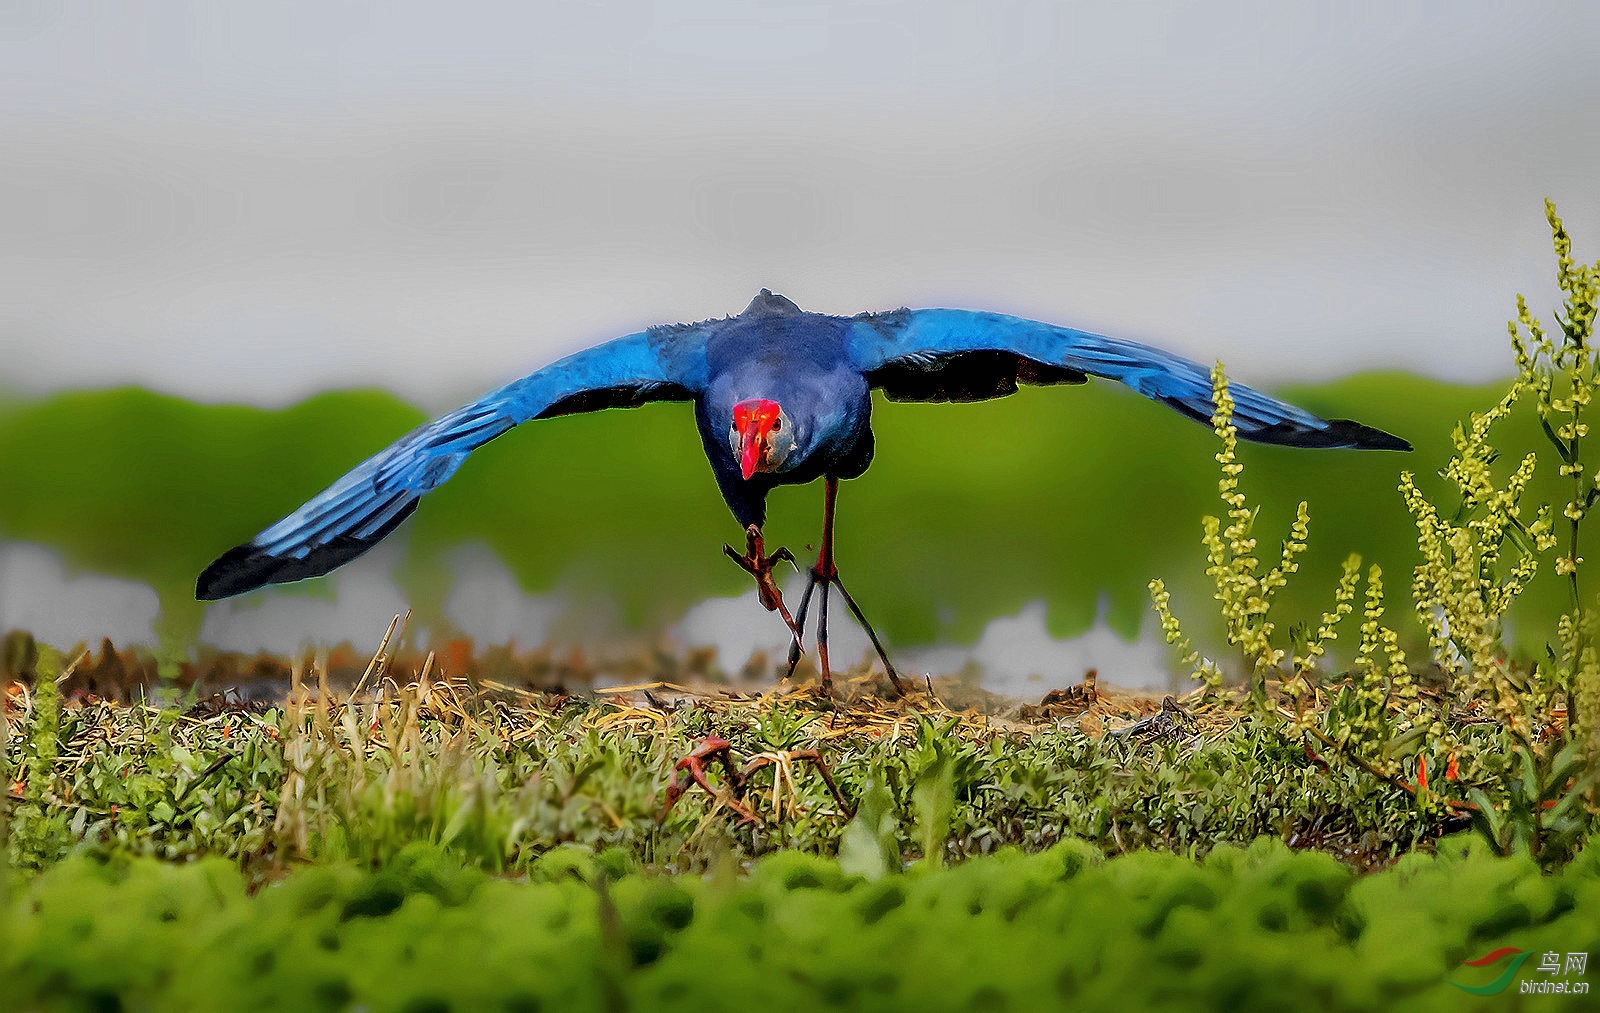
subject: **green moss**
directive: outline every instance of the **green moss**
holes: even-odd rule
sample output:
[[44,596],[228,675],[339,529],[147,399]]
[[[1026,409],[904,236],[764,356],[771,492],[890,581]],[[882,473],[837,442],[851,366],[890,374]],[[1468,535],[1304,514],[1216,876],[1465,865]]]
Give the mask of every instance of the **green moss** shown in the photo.
[[[1530,880],[1591,902],[1600,898],[1595,862],[1576,862],[1555,877],[1452,838],[1439,852],[1355,881],[1332,861],[1263,841],[1224,860],[1198,864],[1176,856],[1143,854],[1090,863],[1064,878],[1081,847],[979,858],[947,870],[875,883],[843,875],[831,860],[775,854],[734,885],[630,873],[614,884],[609,917],[595,888],[573,877],[534,881],[476,879],[472,890],[442,896],[414,871],[422,865],[449,879],[447,856],[414,854],[399,868],[300,869],[249,897],[234,870],[214,861],[174,867],[146,859],[107,863],[80,856],[37,878],[4,916],[11,943],[0,958],[10,997],[34,1008],[253,1009],[588,1009],[803,1010],[830,1008],[951,1010],[1172,1009],[1452,1010],[1499,1007],[1450,987],[1484,975],[1460,963],[1505,944],[1536,952],[1600,951],[1600,927],[1580,905],[1486,931],[1480,914]],[[342,920],[339,913],[377,892],[394,898],[384,911]],[[607,943],[606,917],[615,918],[630,957],[619,965]],[[1314,918],[1300,906],[1306,883],[1320,883]],[[1333,923],[1359,926],[1342,935]]]

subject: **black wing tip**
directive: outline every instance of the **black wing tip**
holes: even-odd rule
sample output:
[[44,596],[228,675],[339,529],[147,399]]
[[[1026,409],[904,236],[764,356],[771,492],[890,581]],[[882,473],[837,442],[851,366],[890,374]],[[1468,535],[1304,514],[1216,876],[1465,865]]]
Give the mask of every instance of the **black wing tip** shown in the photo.
[[1256,442],[1310,449],[1340,449],[1385,450],[1409,452],[1414,449],[1409,442],[1386,432],[1350,420],[1335,419],[1325,420],[1319,428],[1296,423],[1284,422],[1248,430],[1242,424],[1238,431],[1240,437]]
[[325,575],[338,567],[359,557],[388,535],[415,511],[418,501],[412,499],[380,528],[364,538],[339,535],[312,549],[304,557],[275,555],[264,551],[253,542],[238,546],[225,553],[207,567],[199,576],[196,587],[196,600],[212,601],[235,596],[275,583],[283,583]]
[[270,584],[285,583],[324,575],[363,554],[382,538],[371,539],[337,538],[307,554],[304,558],[279,556],[265,552],[252,543],[236,547],[225,553],[205,569],[197,580],[196,600],[213,601],[246,593]]
[[324,575],[365,552],[377,541],[340,538],[309,553],[305,558],[278,556],[263,551],[253,543],[238,546],[225,553],[206,568],[197,579],[196,598],[202,601],[215,601],[250,592],[270,584],[285,583]]
[[202,601],[215,601],[242,594],[273,582],[271,575],[282,561],[261,551],[252,544],[244,544],[229,550],[206,567],[198,577],[196,587],[196,599]]
[[1338,437],[1339,445],[1355,449],[1411,452],[1414,448],[1408,441],[1381,430],[1358,423],[1351,420],[1337,419],[1329,420],[1328,431]]

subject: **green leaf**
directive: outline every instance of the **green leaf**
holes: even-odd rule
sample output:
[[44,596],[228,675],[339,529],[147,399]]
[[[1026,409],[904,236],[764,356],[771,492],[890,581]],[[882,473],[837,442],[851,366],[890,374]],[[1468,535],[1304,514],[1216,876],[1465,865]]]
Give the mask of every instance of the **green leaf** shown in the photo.
[[570,785],[564,793],[569,797],[577,795],[584,785],[603,765],[603,761],[597,758],[588,761],[580,766],[574,773]]
[[1571,465],[1574,460],[1574,454],[1567,441],[1558,436],[1547,419],[1541,415],[1540,424],[1547,437],[1556,448],[1564,463]]
[[839,865],[846,874],[859,875],[874,881],[889,873],[900,871],[901,861],[897,837],[898,815],[892,795],[881,781],[875,778],[868,782],[862,794],[856,816],[847,824],[840,838]]
[[180,765],[191,773],[198,769],[200,765],[196,760],[191,752],[182,745],[174,745],[170,751],[170,755]]
[[1472,811],[1471,820],[1473,825],[1496,852],[1503,855],[1507,849],[1506,843],[1502,838],[1503,820],[1488,795],[1480,788],[1472,788],[1467,794],[1468,799],[1476,808]]
[[448,844],[454,841],[466,827],[468,822],[474,814],[475,807],[470,800],[458,805],[453,813],[440,838],[441,844]]
[[1566,792],[1568,782],[1579,776],[1586,763],[1585,744],[1574,739],[1551,762],[1551,771],[1540,798],[1544,800],[1550,800]]
[[940,755],[919,777],[912,791],[912,805],[917,821],[917,832],[925,860],[937,868],[943,866],[943,853],[955,800],[954,785],[954,765],[950,755]]
[[1541,796],[1539,766],[1536,753],[1530,743],[1525,740],[1517,747],[1517,754],[1520,760],[1522,784],[1526,798],[1530,800],[1538,800]]
[[1381,748],[1382,755],[1389,757],[1400,755],[1408,756],[1416,753],[1422,744],[1430,728],[1426,725],[1418,725],[1388,740]]

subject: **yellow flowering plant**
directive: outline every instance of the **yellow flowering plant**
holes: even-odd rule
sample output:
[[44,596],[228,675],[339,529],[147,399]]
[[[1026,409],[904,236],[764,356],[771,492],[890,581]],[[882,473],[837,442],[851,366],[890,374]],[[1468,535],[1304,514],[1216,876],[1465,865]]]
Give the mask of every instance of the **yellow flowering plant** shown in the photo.
[[[1361,557],[1348,557],[1331,609],[1290,653],[1275,645],[1270,605],[1304,550],[1310,519],[1302,501],[1276,566],[1263,574],[1252,531],[1256,515],[1240,489],[1231,399],[1220,362],[1213,372],[1213,426],[1220,440],[1222,518],[1205,516],[1203,540],[1229,643],[1242,649],[1248,692],[1259,714],[1276,713],[1290,731],[1408,792],[1426,809],[1463,811],[1500,852],[1525,849],[1543,862],[1560,860],[1585,830],[1596,804],[1591,792],[1600,764],[1600,608],[1584,605],[1581,523],[1600,500],[1600,471],[1585,464],[1586,411],[1600,385],[1600,360],[1593,343],[1600,288],[1600,265],[1575,262],[1570,238],[1552,203],[1546,202],[1563,299],[1558,338],[1546,332],[1521,295],[1509,331],[1518,373],[1500,402],[1453,431],[1454,456],[1440,472],[1460,499],[1454,510],[1443,511],[1421,491],[1409,471],[1400,476],[1399,489],[1417,527],[1421,562],[1412,573],[1411,592],[1444,691],[1424,701],[1394,630],[1385,626],[1382,569],[1369,567],[1358,648],[1351,673],[1331,695],[1320,694],[1316,674],[1342,617],[1355,612]],[[1524,402],[1530,402],[1571,486],[1559,535],[1553,506],[1526,510],[1521,502],[1538,465],[1531,451],[1506,472],[1490,439],[1492,430]],[[1505,614],[1538,573],[1541,556],[1558,550],[1553,569],[1568,585],[1570,604],[1541,663],[1517,664],[1505,642]],[[1172,611],[1166,586],[1158,579],[1149,585],[1165,636],[1212,695],[1222,687],[1222,669],[1192,645]],[[1427,781],[1427,757],[1446,762],[1447,798]],[[1282,702],[1274,706],[1268,693],[1274,679]]]
[[[1333,611],[1324,614],[1317,632],[1293,655],[1273,641],[1277,627],[1269,612],[1276,594],[1299,568],[1297,557],[1306,549],[1310,521],[1307,503],[1301,500],[1275,566],[1263,573],[1253,530],[1257,515],[1239,486],[1244,467],[1237,459],[1237,431],[1231,420],[1234,406],[1224,368],[1219,361],[1212,369],[1213,405],[1212,426],[1223,447],[1214,457],[1222,468],[1218,488],[1226,519],[1208,515],[1202,519],[1203,543],[1207,550],[1208,570],[1226,627],[1228,644],[1240,648],[1251,699],[1258,710],[1270,710],[1269,682],[1280,681],[1284,692],[1295,699],[1297,713],[1304,710],[1302,695],[1308,691],[1307,676],[1335,636],[1338,622],[1351,611],[1359,556],[1348,562]],[[1222,687],[1223,667],[1194,648],[1170,606],[1170,593],[1158,578],[1148,584],[1167,642],[1179,648],[1183,662],[1202,682],[1205,695],[1213,695]],[[1291,661],[1293,675],[1285,680],[1282,668],[1286,657]]]
[[[1220,362],[1213,369],[1213,428],[1223,446],[1215,457],[1222,470],[1218,488],[1227,519],[1204,516],[1202,538],[1229,645],[1240,647],[1251,707],[1260,715],[1287,719],[1294,734],[1310,734],[1325,744],[1357,755],[1379,775],[1395,780],[1395,766],[1380,759],[1398,729],[1386,714],[1389,701],[1396,696],[1406,701],[1405,719],[1413,722],[1421,713],[1396,633],[1381,624],[1384,608],[1380,567],[1370,567],[1356,668],[1362,678],[1352,692],[1348,686],[1334,707],[1320,710],[1314,673],[1344,617],[1352,613],[1362,570],[1359,554],[1347,558],[1331,610],[1323,613],[1314,635],[1290,635],[1292,651],[1276,644],[1277,623],[1270,616],[1274,597],[1298,568],[1297,557],[1305,551],[1310,521],[1307,502],[1300,502],[1275,566],[1263,573],[1253,530],[1257,515],[1239,486],[1244,467],[1237,459],[1237,432],[1231,420],[1234,406],[1224,368]],[[1220,691],[1224,676],[1221,665],[1196,650],[1170,608],[1170,593],[1159,578],[1148,585],[1167,641],[1176,646],[1208,697]],[[1269,693],[1274,682],[1293,710],[1284,711]]]
[[1473,414],[1469,425],[1455,427],[1452,437],[1457,452],[1440,474],[1455,485],[1461,501],[1452,516],[1446,516],[1419,490],[1410,471],[1401,473],[1399,488],[1416,525],[1422,563],[1414,570],[1412,593],[1417,612],[1429,636],[1430,654],[1463,699],[1489,701],[1497,717],[1513,729],[1528,730],[1524,702],[1514,683],[1510,659],[1503,641],[1503,615],[1537,573],[1539,556],[1556,544],[1549,507],[1540,507],[1531,523],[1523,524],[1521,500],[1537,464],[1537,455],[1529,452],[1501,485],[1490,468],[1498,453],[1489,442],[1490,428],[1507,416],[1527,388],[1521,377],[1489,412]]
[[[1518,373],[1499,404],[1454,430],[1455,456],[1441,474],[1455,486],[1461,503],[1449,519],[1418,490],[1409,472],[1402,475],[1400,489],[1417,524],[1422,562],[1415,571],[1412,597],[1429,634],[1432,659],[1446,675],[1457,704],[1468,713],[1488,707],[1533,763],[1555,748],[1579,741],[1592,760],[1600,755],[1595,716],[1600,707],[1600,668],[1594,647],[1596,629],[1578,579],[1584,562],[1579,552],[1581,523],[1600,497],[1600,473],[1589,474],[1582,459],[1588,407],[1598,382],[1593,344],[1600,266],[1574,262],[1570,237],[1552,202],[1545,202],[1557,260],[1557,282],[1564,296],[1559,341],[1546,331],[1521,294],[1508,330]],[[1520,400],[1529,402],[1561,463],[1558,473],[1572,484],[1561,514],[1566,521],[1564,539],[1557,534],[1553,507],[1543,505],[1526,524],[1520,500],[1536,468],[1536,454],[1529,452],[1501,483],[1491,472],[1497,453],[1488,440],[1492,426],[1509,415]],[[1503,638],[1503,617],[1537,572],[1539,556],[1556,549],[1555,572],[1568,586],[1569,609],[1560,619],[1544,660],[1528,666],[1514,664]],[[1462,750],[1474,773],[1480,768],[1469,747],[1450,741],[1451,751]],[[1559,746],[1546,748],[1537,742],[1555,739]]]
[[1600,259],[1589,265],[1573,260],[1571,239],[1551,200],[1545,207],[1557,261],[1557,282],[1563,296],[1563,310],[1555,315],[1561,332],[1559,342],[1546,332],[1521,295],[1517,297],[1517,317],[1507,325],[1518,369],[1518,384],[1532,394],[1542,430],[1561,460],[1560,475],[1570,480],[1570,495],[1561,512],[1567,522],[1564,542],[1551,536],[1547,543],[1561,551],[1553,566],[1568,583],[1570,609],[1558,622],[1557,643],[1547,651],[1549,663],[1535,668],[1530,705],[1540,709],[1556,698],[1565,706],[1566,739],[1580,743],[1592,762],[1600,762],[1600,666],[1594,649],[1595,623],[1581,593],[1579,577],[1584,561],[1579,554],[1580,524],[1600,499],[1600,470],[1589,472],[1583,460],[1584,438],[1590,430],[1585,416],[1597,386],[1597,360],[1594,348],[1594,330],[1600,298]]

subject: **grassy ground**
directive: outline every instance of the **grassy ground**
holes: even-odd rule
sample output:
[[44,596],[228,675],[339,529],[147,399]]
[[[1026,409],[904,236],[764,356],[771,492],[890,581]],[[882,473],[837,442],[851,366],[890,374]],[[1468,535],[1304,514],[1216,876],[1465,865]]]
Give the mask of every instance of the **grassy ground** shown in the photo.
[[[1526,956],[1600,951],[1600,849],[1581,846],[1594,824],[1592,792],[1516,759],[1518,743],[1484,703],[1422,680],[1422,694],[1484,783],[1457,782],[1455,755],[1426,755],[1436,738],[1401,735],[1382,745],[1385,774],[1340,746],[1371,679],[1347,693],[1325,679],[1310,711],[1325,725],[1300,738],[1265,701],[1288,696],[1271,681],[1254,700],[1226,693],[1166,700],[1085,684],[1018,707],[954,679],[928,680],[903,697],[859,671],[828,698],[807,680],[760,690],[698,657],[643,656],[620,665],[635,685],[588,693],[597,673],[577,657],[473,655],[463,641],[427,658],[335,652],[316,661],[204,655],[157,678],[154,657],[102,649],[60,673],[60,656],[9,636],[0,668],[7,731],[0,770],[0,978],[26,1009],[816,1009],[1426,1009],[1493,1008],[1503,987],[1561,984],[1540,1006],[1586,1008],[1584,970],[1534,977]],[[1500,811],[1496,843],[1467,832],[1473,815]],[[1565,710],[1528,729],[1542,743],[1564,735]],[[261,693],[206,695],[218,685],[261,686]],[[1401,696],[1382,691],[1376,707],[1403,708]]]
[[[0,973],[28,1008],[49,1009],[803,1009],[1214,1008],[1455,1009],[1481,1001],[1448,983],[1483,984],[1492,974],[1459,964],[1500,946],[1599,952],[1600,874],[1589,851],[1552,879],[1525,858],[1498,858],[1458,833],[1464,826],[1405,790],[1292,743],[1231,699],[1171,701],[1086,685],[1019,708],[948,681],[926,683],[904,700],[859,672],[832,701],[807,688],[683,687],[661,679],[591,696],[449,677],[448,667],[380,656],[341,693],[316,669],[297,673],[287,699],[270,705],[190,694],[178,707],[112,703],[85,692],[80,676],[16,686],[9,702],[6,901],[0,900]],[[712,736],[726,740],[743,781],[711,762],[705,792],[674,765]],[[674,784],[688,789],[663,816]]]
[[[558,844],[622,848],[634,862],[666,871],[701,871],[721,849],[753,857],[782,847],[834,854],[854,805],[876,783],[905,815],[897,831],[906,854],[920,855],[915,800],[919,784],[943,777],[949,799],[942,845],[951,861],[1010,845],[1036,851],[1070,836],[1112,853],[1155,847],[1189,854],[1267,834],[1326,849],[1362,864],[1379,864],[1448,828],[1414,806],[1404,791],[1357,772],[1333,773],[1221,703],[1164,712],[1159,698],[1107,690],[1020,709],[949,680],[926,683],[903,701],[864,676],[841,686],[842,700],[819,699],[812,687],[753,691],[652,682],[589,696],[429,678],[344,698],[308,678],[283,705],[242,704],[210,697],[182,709],[70,700],[55,718],[27,692],[12,742],[12,861],[41,869],[94,840],[175,860],[208,853],[229,858],[260,879],[297,860],[385,860],[416,839],[443,842],[473,865],[516,872]],[[757,756],[775,761],[754,774],[742,803],[695,790],[659,819],[676,761],[712,735],[727,740],[740,763]],[[815,750],[847,801],[841,806],[812,762],[787,756]],[[736,806],[746,804],[759,818],[741,818]]]

